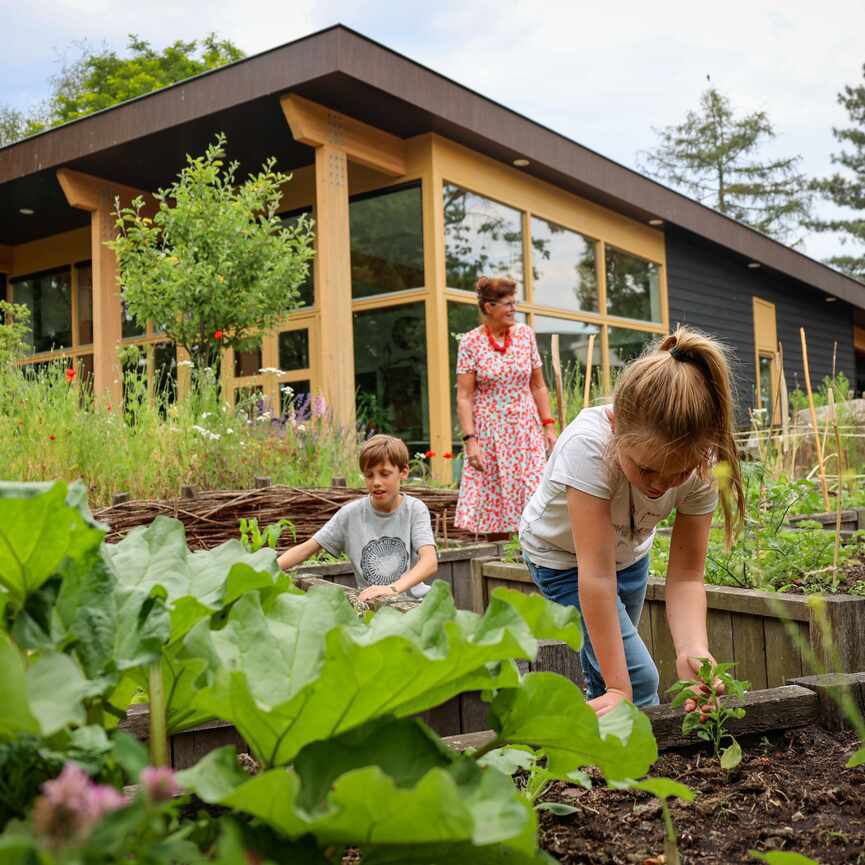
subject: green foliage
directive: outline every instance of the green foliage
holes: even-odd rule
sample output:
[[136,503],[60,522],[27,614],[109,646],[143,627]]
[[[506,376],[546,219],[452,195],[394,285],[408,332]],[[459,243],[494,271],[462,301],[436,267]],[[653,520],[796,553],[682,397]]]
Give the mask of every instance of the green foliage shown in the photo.
[[[712,744],[715,757],[719,759],[723,769],[731,770],[741,762],[742,754],[740,745],[726,727],[730,719],[742,719],[746,711],[740,707],[728,707],[729,698],[741,698],[750,686],[748,682],[737,680],[730,672],[734,665],[729,663],[713,664],[709,658],[702,658],[697,678],[677,681],[669,690],[673,697],[673,706],[683,706],[687,700],[695,699],[696,707],[684,716],[682,730],[684,736],[694,732],[697,737]],[[722,752],[721,745],[726,738],[731,743]]]
[[241,518],[239,526],[241,543],[248,552],[256,552],[265,547],[276,549],[278,541],[285,530],[289,531],[293,541],[296,542],[296,532],[294,524],[291,520],[283,518],[269,525],[262,530],[260,529],[256,518]]
[[30,331],[31,311],[26,305],[11,303],[0,299],[0,366],[16,361],[26,352],[27,348],[26,338]]
[[771,865],[820,865],[820,863],[814,860],[795,852],[785,851],[772,851],[764,853],[756,850],[750,850],[749,853],[754,858]]
[[699,110],[688,112],[683,123],[656,130],[660,142],[654,150],[641,155],[645,172],[725,214],[779,240],[790,242],[811,212],[811,195],[806,177],[798,171],[800,156],[763,160],[758,158],[759,150],[775,138],[773,126],[765,112],[759,111],[737,117],[729,99],[711,86],[701,95]]
[[843,149],[831,157],[832,163],[840,167],[844,173],[835,173],[830,177],[815,181],[814,188],[835,206],[850,213],[843,218],[811,221],[810,226],[818,231],[840,232],[842,244],[850,243],[857,251],[842,255],[835,255],[826,262],[860,281],[865,281],[865,219],[862,214],[865,210],[865,64],[863,64],[863,79],[855,86],[845,85],[843,91],[838,94],[837,101],[848,113],[850,125],[845,128],[833,128],[833,135]]
[[139,323],[158,322],[170,340],[185,348],[199,368],[216,364],[221,348],[247,350],[255,344],[256,332],[271,330],[298,304],[298,287],[305,281],[314,251],[311,223],[303,216],[293,225],[285,228],[277,214],[282,200],[282,186],[290,177],[274,170],[275,158],[267,160],[260,171],[241,182],[237,177],[238,163],[224,164],[226,136],[219,134],[203,156],[189,157],[176,182],[155,194],[159,209],[152,219],[144,214],[144,201],[140,198],[117,213],[118,237],[107,243],[117,255],[120,279],[127,308]]

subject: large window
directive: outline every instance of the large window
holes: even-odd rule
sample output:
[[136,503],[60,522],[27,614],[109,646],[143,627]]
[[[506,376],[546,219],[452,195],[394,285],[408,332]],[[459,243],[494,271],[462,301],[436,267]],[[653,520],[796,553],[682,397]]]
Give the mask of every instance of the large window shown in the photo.
[[580,406],[585,384],[586,364],[590,336],[594,335],[592,359],[590,398],[596,396],[601,387],[602,377],[602,361],[600,327],[596,324],[535,315],[534,320],[534,327],[540,355],[544,363],[544,374],[549,387],[553,389],[552,340],[553,334],[559,334],[559,354],[565,391],[574,395]]
[[598,312],[598,285],[595,242],[575,232],[534,216],[531,221],[532,274],[533,284],[533,301],[536,305],[555,307],[575,311]]
[[522,214],[516,210],[451,184],[444,184],[444,199],[446,285],[451,288],[473,291],[475,283],[480,276],[509,276],[518,283],[517,297],[523,299]]
[[90,345],[93,341],[92,277],[92,267],[90,262],[76,265],[77,279],[77,341],[79,345]]
[[659,265],[607,246],[606,251],[607,310],[610,315],[655,322],[661,322],[659,276]]
[[608,332],[609,358],[611,383],[615,383],[615,378],[620,370],[629,362],[639,356],[647,346],[658,338],[660,334],[632,330],[615,327],[609,327]]
[[[308,273],[307,277],[304,281],[298,288],[299,296],[299,306],[312,306],[314,303],[314,291],[313,262],[310,260]],[[281,220],[283,225],[288,228],[292,228],[296,226],[303,215],[311,219],[311,208],[304,208],[284,215]]]
[[455,447],[461,440],[461,431],[456,406],[456,363],[460,339],[464,334],[478,326],[480,321],[479,310],[476,304],[472,304],[449,301],[447,305],[448,333],[449,376],[450,384],[451,415]]
[[70,268],[65,268],[12,280],[13,298],[16,303],[26,305],[31,311],[32,333],[27,335],[27,342],[34,353],[70,348],[72,343],[71,278]]
[[357,414],[367,433],[388,432],[403,438],[411,451],[426,450],[429,440],[425,304],[421,302],[355,312],[354,317],[355,380],[357,395]]
[[416,184],[409,187],[381,191],[353,198],[349,206],[352,285],[352,296],[358,298],[424,287],[424,274],[421,187]]

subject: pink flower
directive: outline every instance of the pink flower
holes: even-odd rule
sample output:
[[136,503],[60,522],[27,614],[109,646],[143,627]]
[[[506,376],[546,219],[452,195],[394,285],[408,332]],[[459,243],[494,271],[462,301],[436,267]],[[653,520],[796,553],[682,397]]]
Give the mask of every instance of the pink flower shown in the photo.
[[149,800],[155,803],[170,801],[180,790],[173,769],[166,767],[158,767],[148,766],[141,771],[139,778]]

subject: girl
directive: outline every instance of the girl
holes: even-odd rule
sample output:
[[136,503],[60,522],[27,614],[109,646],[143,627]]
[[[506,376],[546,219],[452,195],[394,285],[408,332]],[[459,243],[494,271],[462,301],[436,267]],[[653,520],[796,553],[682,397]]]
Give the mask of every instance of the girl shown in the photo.
[[532,577],[546,598],[581,609],[585,641],[581,658],[590,704],[600,717],[626,698],[641,706],[657,704],[659,679],[656,667],[637,630],[648,579],[649,555],[656,525],[676,509],[667,577],[666,609],[680,678],[694,678],[702,657],[710,657],[707,637],[704,568],[710,525],[719,496],[710,476],[713,464],[721,464],[731,492],[721,498],[728,544],[744,513],[744,495],[734,439],[734,405],[728,361],[719,342],[682,326],[629,365],[618,378],[611,407],[585,408],[559,437],[538,488],[521,516],[520,542]]

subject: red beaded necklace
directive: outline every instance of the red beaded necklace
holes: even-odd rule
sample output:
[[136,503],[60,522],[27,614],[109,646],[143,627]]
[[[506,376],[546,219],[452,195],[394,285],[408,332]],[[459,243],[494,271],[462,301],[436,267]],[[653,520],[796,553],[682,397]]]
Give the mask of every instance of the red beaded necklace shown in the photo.
[[493,351],[503,354],[507,352],[511,344],[511,330],[509,327],[505,334],[504,341],[501,345],[497,343],[489,326],[485,325],[485,330],[489,344]]

